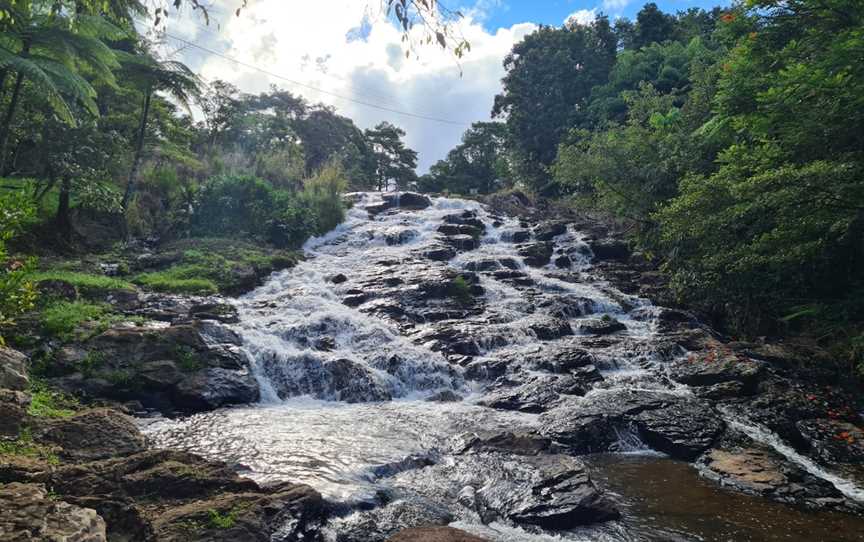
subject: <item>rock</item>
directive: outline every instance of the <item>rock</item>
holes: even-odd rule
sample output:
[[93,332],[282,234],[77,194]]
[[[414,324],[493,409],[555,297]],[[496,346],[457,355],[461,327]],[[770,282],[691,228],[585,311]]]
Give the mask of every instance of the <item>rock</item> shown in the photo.
[[467,235],[478,239],[482,233],[482,229],[474,225],[466,224],[444,224],[438,227],[437,231],[445,236],[463,235]]
[[5,389],[22,391],[27,389],[29,385],[29,379],[27,375],[27,358],[24,354],[12,349],[0,346],[0,389]]
[[383,542],[393,535],[398,540],[419,540],[413,536],[423,536],[423,532],[433,530],[437,524],[441,528],[454,520],[453,514],[439,503],[413,495],[406,495],[397,493],[386,495],[387,503],[370,511],[359,511],[344,518],[336,518],[329,523],[337,533],[336,542]]
[[554,407],[560,395],[585,395],[591,386],[578,378],[571,375],[519,375],[513,379],[502,377],[490,386],[490,390],[477,404],[501,410],[514,410],[523,412],[536,413],[543,412]]
[[551,241],[556,237],[567,232],[567,224],[564,222],[546,222],[537,226],[534,230],[534,236],[539,241]]
[[444,237],[443,241],[454,248],[458,251],[468,251],[473,250],[479,247],[479,243],[478,239],[469,235],[451,235],[453,236]]
[[527,230],[506,230],[502,231],[500,237],[502,241],[512,243],[524,243],[528,241],[531,237],[531,233]]
[[329,394],[336,400],[352,403],[364,402],[387,401],[392,399],[391,393],[372,373],[359,363],[346,359],[337,359],[325,363],[325,368],[329,377]]
[[545,341],[553,340],[573,334],[573,330],[568,322],[564,320],[556,318],[542,318],[528,324],[528,328],[535,333],[538,340]]
[[387,542],[488,542],[487,540],[450,527],[422,527],[420,528],[406,529],[387,539]]
[[456,250],[452,247],[448,246],[433,246],[422,253],[422,257],[435,261],[447,261],[455,257],[457,254]]
[[0,529],[0,542],[39,542],[43,541],[60,542],[103,542],[107,540],[105,522],[94,510],[73,505],[50,496],[44,485],[17,483],[0,485]]
[[343,274],[339,273],[331,276],[327,278],[328,281],[334,284],[342,284],[348,281],[348,278]]
[[191,305],[188,315],[192,318],[206,320],[214,320],[223,323],[235,323],[239,322],[239,318],[237,308],[232,304],[220,302],[204,302]]
[[30,403],[30,396],[24,392],[7,389],[0,389],[0,437],[17,437],[26,424],[27,413]]
[[145,450],[146,442],[133,419],[112,409],[102,408],[84,411],[67,418],[52,420],[39,427],[35,435],[38,440],[62,447],[61,455],[72,460],[95,460],[127,455]]
[[520,246],[518,252],[526,264],[532,267],[542,267],[548,264],[551,260],[553,249],[553,243],[545,242]]
[[398,208],[408,210],[422,210],[432,205],[431,201],[427,196],[411,192],[402,192],[393,194],[385,194],[381,197],[388,208]]
[[360,292],[362,293],[353,293],[346,296],[342,299],[342,303],[350,307],[357,307],[363,304],[369,299],[369,294]]
[[625,436],[633,432],[646,444],[677,459],[692,460],[719,438],[726,426],[720,417],[708,404],[693,398],[661,392],[636,391],[621,389],[590,396],[578,403],[566,401],[540,416],[540,433],[565,447],[574,453],[586,453],[614,451]]
[[625,325],[619,321],[613,318],[605,318],[601,319],[587,319],[581,320],[576,323],[576,327],[578,331],[585,334],[602,335],[610,334],[625,330],[627,329]]
[[518,455],[532,456],[547,451],[552,441],[535,434],[522,432],[517,433],[511,432],[465,433],[456,437],[454,446],[458,454],[485,452],[499,452]]
[[840,420],[828,419],[811,419],[798,421],[796,426],[804,439],[810,444],[811,454],[816,456],[824,462],[858,464],[864,463],[864,430],[854,424]]
[[686,358],[674,361],[668,365],[669,374],[672,379],[691,386],[712,386],[725,383],[734,382],[739,383],[744,394],[755,394],[757,384],[766,371],[767,364],[717,349],[712,349],[706,352],[692,353]]
[[463,397],[449,390],[445,390],[434,394],[426,399],[426,401],[431,402],[438,402],[442,403],[447,402],[459,402],[463,400]]
[[572,265],[572,261],[569,256],[563,255],[555,258],[554,263],[556,267],[563,269],[569,269]]
[[386,244],[392,246],[405,244],[416,238],[419,234],[416,230],[396,228],[396,229],[386,231],[384,235]]
[[476,260],[468,262],[465,267],[468,270],[474,272],[482,272],[495,271],[503,269],[516,270],[520,267],[518,262],[512,258],[483,258],[485,259]]
[[74,285],[64,280],[48,279],[36,282],[36,287],[41,297],[48,299],[71,301],[75,301],[78,297],[78,292]]
[[448,224],[465,225],[472,226],[481,232],[485,232],[486,226],[477,216],[475,212],[467,210],[460,214],[456,214],[448,215],[443,218],[444,222]]
[[590,246],[596,260],[607,260],[626,261],[629,257],[630,253],[629,249],[625,243],[621,241],[612,239],[603,239],[592,242]]
[[190,412],[213,410],[228,405],[256,403],[261,396],[257,381],[247,369],[234,370],[215,367],[197,371],[181,381],[171,395],[173,404],[183,411]]

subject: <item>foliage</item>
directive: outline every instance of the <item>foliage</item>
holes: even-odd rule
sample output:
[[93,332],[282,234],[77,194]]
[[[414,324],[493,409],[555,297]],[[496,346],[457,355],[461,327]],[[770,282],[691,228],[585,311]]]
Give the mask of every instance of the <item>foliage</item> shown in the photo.
[[65,418],[74,415],[76,411],[80,409],[80,403],[76,398],[58,390],[52,389],[45,384],[39,381],[31,381],[30,389],[31,401],[27,412],[30,416],[46,418]]
[[364,131],[373,153],[375,166],[375,176],[378,191],[404,188],[413,184],[416,178],[414,171],[417,165],[417,153],[406,147],[401,140],[406,134],[403,130],[387,122],[382,122],[372,129]]
[[457,276],[447,285],[447,295],[456,301],[461,304],[468,304],[473,300],[473,296],[470,285],[466,279],[461,276]]
[[213,529],[230,529],[235,525],[238,512],[234,509],[225,512],[221,512],[211,508],[208,512],[208,520],[207,527]]
[[56,269],[48,269],[50,270],[38,271],[29,274],[27,278],[34,283],[38,283],[44,281],[60,281],[65,282],[71,285],[83,295],[87,296],[94,295],[103,294],[112,290],[134,290],[134,285],[129,282],[118,278],[79,272],[68,271]]
[[19,195],[12,195],[0,195],[0,345],[3,344],[2,329],[14,323],[14,318],[23,313],[33,308],[36,298],[36,291],[32,281],[29,276],[35,263],[31,260],[9,260],[6,248],[6,242],[32,218],[34,213],[34,206]]
[[441,192],[445,191],[462,194],[468,194],[474,191],[488,194],[501,187],[510,177],[505,148],[506,138],[506,127],[503,123],[489,122],[477,122],[462,135],[462,143],[448,153],[447,157],[432,166],[429,173],[418,179],[417,186],[419,190],[426,192]]
[[5,456],[21,456],[43,460],[52,465],[56,465],[61,462],[54,448],[40,444],[34,441],[32,434],[29,428],[23,428],[16,440],[0,440],[0,457]]
[[110,311],[106,306],[79,301],[70,302],[62,301],[50,305],[41,312],[41,320],[43,329],[50,334],[62,338],[69,338],[81,323],[100,319]]

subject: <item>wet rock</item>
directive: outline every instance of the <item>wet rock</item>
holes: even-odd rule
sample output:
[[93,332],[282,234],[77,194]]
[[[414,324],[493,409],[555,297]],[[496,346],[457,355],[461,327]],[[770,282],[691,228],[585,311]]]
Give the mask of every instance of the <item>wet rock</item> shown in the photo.
[[563,255],[555,258],[554,263],[556,267],[563,269],[569,269],[572,265],[572,261],[569,256]]
[[546,222],[537,226],[534,230],[534,236],[539,241],[551,241],[556,237],[567,232],[567,223],[563,222]]
[[726,487],[749,494],[757,495],[775,500],[792,504],[803,504],[812,507],[843,508],[846,504],[842,495],[831,483],[813,476],[773,452],[759,448],[736,448],[728,450],[716,449],[708,452],[699,459],[698,466],[701,474],[707,478],[714,480]]
[[450,527],[419,527],[421,528],[407,529],[400,532],[387,540],[387,542],[488,542],[487,540]]
[[68,418],[52,420],[39,427],[35,434],[38,440],[62,447],[61,456],[75,460],[95,460],[127,455],[145,450],[146,442],[133,419],[112,409],[103,408],[85,411]]
[[433,246],[421,253],[423,257],[433,261],[448,261],[456,256],[457,254],[456,250],[452,247],[448,246]]
[[350,403],[382,401],[388,401],[392,399],[390,392],[363,366],[351,360],[345,359],[337,359],[325,363],[325,368],[329,377],[329,393],[337,400],[344,401]]
[[541,433],[576,453],[614,451],[627,435],[634,432],[646,444],[675,458],[691,460],[711,445],[723,432],[725,425],[719,415],[706,403],[692,398],[661,392],[635,391],[620,389],[597,394],[580,402],[564,402],[559,406],[541,415]]
[[411,192],[403,192],[392,194],[385,194],[381,197],[388,208],[398,208],[408,210],[420,210],[428,208],[432,204],[430,199],[424,195]]
[[[387,496],[388,502],[373,510],[353,514],[347,517],[333,520],[330,524],[337,531],[336,542],[383,542],[387,540],[409,540],[413,542],[425,538],[420,538],[437,529],[436,525],[442,529],[454,519],[453,514],[440,504],[417,496],[396,494]],[[433,538],[430,540],[452,540],[446,538],[440,539]]]
[[14,390],[4,389],[0,389],[0,437],[17,437],[27,422],[27,413],[30,403],[30,396],[23,392]]
[[342,284],[348,281],[348,278],[343,274],[339,273],[331,276],[327,278],[328,281],[334,284]]
[[812,419],[797,421],[796,426],[804,439],[810,444],[811,454],[816,456],[823,461],[833,463],[851,463],[860,464],[864,463],[864,430],[849,422],[833,419]]
[[29,384],[29,379],[27,375],[27,357],[18,351],[0,346],[0,389],[18,390],[19,391],[28,389]]
[[611,239],[602,239],[591,242],[590,246],[596,260],[609,260],[626,261],[629,257],[630,251],[626,244],[622,241]]
[[350,307],[357,307],[369,300],[369,295],[361,292],[362,293],[353,293],[346,296],[342,299],[342,303]]
[[530,231],[526,230],[506,230],[501,232],[501,240],[505,242],[514,243],[523,243],[528,241],[531,237]]
[[568,321],[556,318],[542,318],[528,324],[529,329],[535,333],[538,340],[546,341],[558,339],[573,334],[573,331]]
[[463,225],[473,226],[481,232],[485,232],[486,226],[477,216],[475,212],[467,210],[460,214],[456,214],[448,215],[443,218],[443,221],[448,224]]
[[740,383],[743,394],[755,393],[757,384],[766,371],[766,364],[718,349],[713,349],[706,352],[692,353],[686,358],[674,361],[668,365],[669,374],[672,379],[691,386],[711,386],[731,382]]
[[536,311],[557,318],[569,319],[587,315],[594,313],[595,305],[593,300],[584,297],[571,295],[554,295],[540,300],[536,302]]
[[496,271],[504,269],[515,270],[519,269],[519,264],[514,258],[485,258],[483,259],[471,261],[466,264],[466,269],[473,272],[483,272]]
[[553,247],[552,243],[546,242],[542,242],[522,246],[518,249],[518,253],[523,259],[526,265],[533,267],[542,267],[548,264],[551,260],[553,252]]
[[502,410],[514,410],[523,412],[536,413],[543,412],[553,407],[561,395],[585,395],[591,386],[581,378],[571,375],[524,375],[520,374],[513,377],[502,377],[490,386],[490,390],[478,404]]
[[49,541],[54,542],[103,542],[107,540],[105,522],[94,510],[73,505],[50,496],[44,485],[16,483],[0,485],[0,508],[3,512],[0,516],[0,541],[7,542]]
[[537,455],[548,450],[551,444],[550,440],[533,433],[521,432],[494,432],[478,433],[459,434],[454,440],[454,448],[458,454],[485,452],[500,452],[510,454],[530,456]]
[[589,319],[581,320],[576,323],[576,327],[578,331],[585,334],[604,335],[615,333],[621,331],[626,330],[626,325],[613,318],[603,318],[601,319]]
[[390,246],[406,244],[418,236],[419,234],[416,230],[408,229],[396,229],[385,232],[385,242]]
[[438,227],[437,231],[445,236],[466,235],[470,236],[474,238],[479,238],[483,231],[482,229],[470,224],[444,224]]
[[189,316],[194,319],[213,320],[223,323],[235,323],[239,322],[239,318],[237,309],[233,304],[215,301],[193,304],[189,309]]
[[437,402],[441,403],[450,402],[459,402],[463,400],[463,397],[450,390],[444,390],[433,395],[427,398],[426,401],[431,402]]
[[197,371],[181,381],[171,395],[172,401],[182,411],[189,412],[213,410],[227,405],[246,404],[257,402],[260,397],[260,391],[256,380],[247,369],[234,370],[215,367]]
[[458,251],[468,251],[473,250],[479,247],[479,240],[469,235],[451,235],[453,236],[444,237],[443,241],[454,248]]

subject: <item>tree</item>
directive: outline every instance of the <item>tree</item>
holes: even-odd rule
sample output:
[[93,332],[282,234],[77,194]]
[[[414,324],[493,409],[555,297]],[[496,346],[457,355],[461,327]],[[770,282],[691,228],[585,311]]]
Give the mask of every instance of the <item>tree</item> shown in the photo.
[[652,2],[645,5],[637,14],[637,19],[634,29],[633,41],[632,46],[637,49],[655,43],[662,43],[675,38],[676,24],[675,17],[662,12],[655,3]]
[[466,194],[474,190],[481,193],[490,193],[499,187],[497,183],[509,176],[506,153],[506,127],[503,123],[493,122],[476,122],[462,135],[462,143],[448,153],[446,159],[438,162],[430,168],[430,173],[421,178],[418,185],[421,190],[431,192],[447,191]]
[[405,136],[405,131],[387,122],[382,122],[373,128],[365,131],[366,138],[368,139],[374,154],[375,162],[375,176],[377,183],[377,189],[380,191],[403,188],[416,182],[417,152],[404,146],[401,138]]
[[493,116],[506,118],[508,138],[514,159],[515,174],[532,188],[541,191],[548,189],[550,180],[548,170],[554,160],[559,142],[584,111],[593,87],[606,81],[609,72],[615,60],[617,41],[606,17],[599,17],[588,26],[577,25],[567,28],[542,27],[515,46],[503,63],[507,72],[503,80],[503,93],[495,97]]
[[138,86],[143,96],[138,132],[136,138],[133,161],[121,204],[126,209],[134,192],[144,150],[148,119],[154,92],[164,92],[188,109],[191,101],[201,99],[201,84],[197,76],[182,63],[175,61],[161,61],[143,51],[138,55],[125,55],[123,65],[124,75]]

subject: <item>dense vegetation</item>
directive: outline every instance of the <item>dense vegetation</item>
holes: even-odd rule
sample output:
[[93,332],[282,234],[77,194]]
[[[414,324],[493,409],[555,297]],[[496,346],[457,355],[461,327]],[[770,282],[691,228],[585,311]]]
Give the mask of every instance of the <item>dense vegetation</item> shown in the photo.
[[[130,239],[158,240],[163,244],[190,238],[233,238],[235,243],[204,241],[193,244],[217,249],[203,260],[192,249],[173,268],[123,277],[147,289],[195,293],[234,292],[230,274],[238,268],[267,269],[275,265],[259,250],[241,243],[295,250],[309,237],[330,230],[345,217],[341,194],[348,189],[389,189],[415,183],[416,153],[403,144],[404,131],[386,122],[364,131],[329,107],[314,104],[279,88],[251,96],[222,81],[204,82],[180,62],[163,59],[135,26],[155,5],[133,1],[0,0],[0,263],[0,327],[10,327],[14,316],[35,308],[35,281],[62,279],[76,285],[105,278],[85,266],[61,265],[62,269],[50,269],[52,255],[118,251]],[[59,307],[52,315],[75,313],[86,316],[96,311],[72,305]],[[270,257],[280,268],[289,256],[280,252]],[[179,6],[202,9],[195,0]],[[168,16],[161,7],[149,15]],[[204,115],[193,119],[193,107]],[[26,255],[42,254],[42,262]]]
[[[634,21],[619,19],[613,25],[602,15],[588,25],[570,24],[560,28],[542,28],[519,43],[505,60],[506,76],[492,112],[504,121],[481,129],[497,136],[482,138],[486,150],[473,141],[476,129],[467,132],[464,143],[420,181],[430,186],[467,193],[470,188],[493,189],[490,184],[468,185],[463,178],[481,178],[473,170],[495,171],[495,177],[545,196],[564,198],[580,209],[600,210],[633,226],[635,244],[662,263],[681,302],[700,308],[732,331],[746,335],[800,332],[843,347],[854,368],[864,374],[864,177],[864,5],[855,0],[749,0],[727,9],[689,10],[674,15],[663,13],[653,4],[646,4]],[[477,159],[465,160],[467,146]]]

